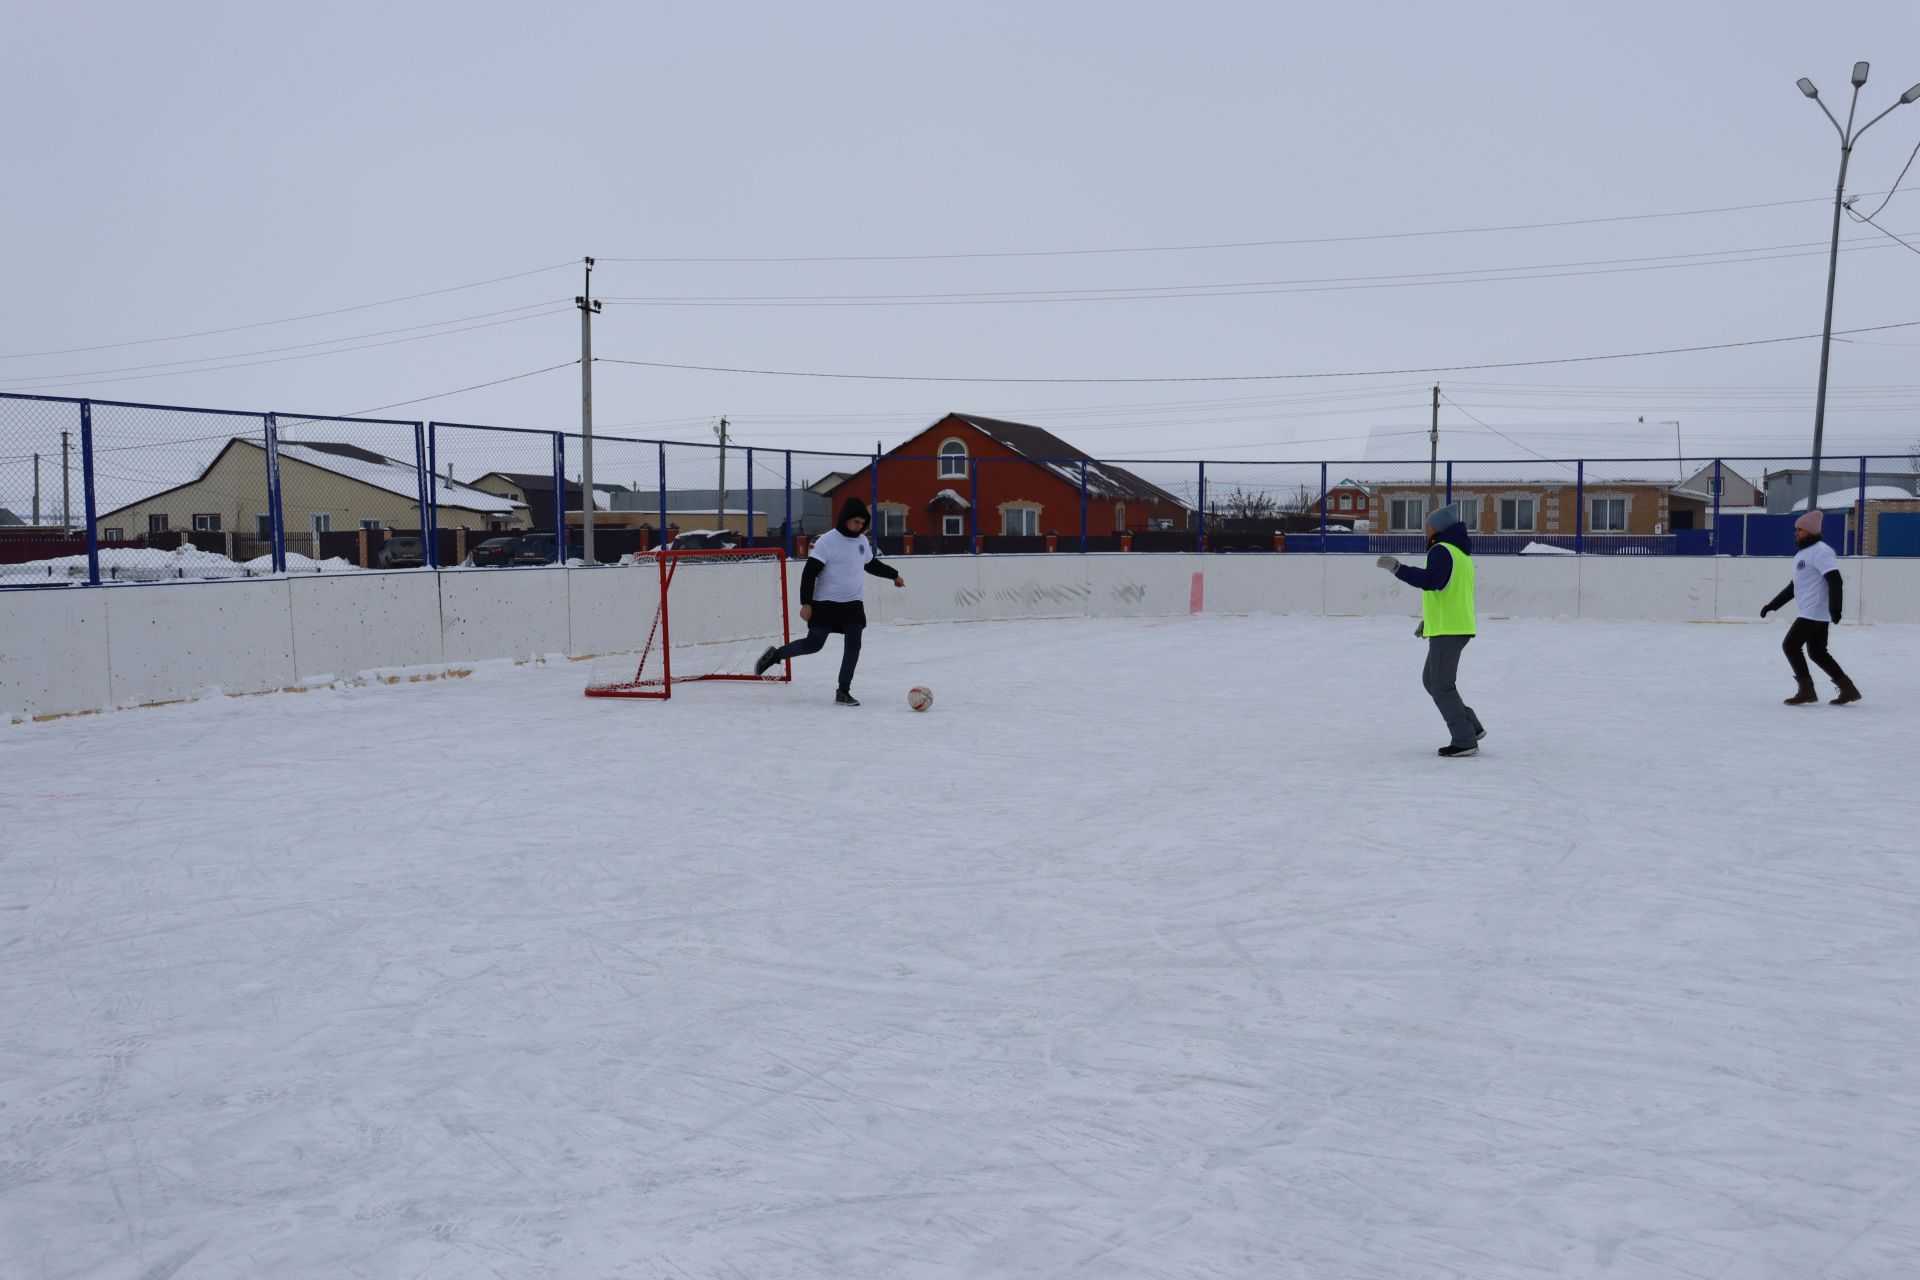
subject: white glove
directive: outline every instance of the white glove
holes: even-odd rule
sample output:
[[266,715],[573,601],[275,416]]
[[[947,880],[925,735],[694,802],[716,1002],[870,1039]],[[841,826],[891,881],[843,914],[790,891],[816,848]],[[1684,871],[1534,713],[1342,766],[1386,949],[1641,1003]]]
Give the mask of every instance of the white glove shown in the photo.
[[1396,572],[1400,566],[1400,562],[1394,557],[1390,555],[1382,555],[1376,559],[1377,566],[1390,572]]

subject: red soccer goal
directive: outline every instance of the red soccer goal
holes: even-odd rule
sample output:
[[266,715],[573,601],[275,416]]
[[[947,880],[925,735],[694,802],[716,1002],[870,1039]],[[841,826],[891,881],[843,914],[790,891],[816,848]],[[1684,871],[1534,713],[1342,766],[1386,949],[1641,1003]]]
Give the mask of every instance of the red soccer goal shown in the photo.
[[643,554],[610,572],[628,575],[633,585],[619,607],[634,608],[644,636],[639,652],[596,658],[586,692],[588,696],[666,699],[676,684],[699,680],[790,680],[790,665],[783,663],[761,678],[753,674],[754,663],[768,646],[783,646],[790,638],[786,556],[776,548],[664,551]]

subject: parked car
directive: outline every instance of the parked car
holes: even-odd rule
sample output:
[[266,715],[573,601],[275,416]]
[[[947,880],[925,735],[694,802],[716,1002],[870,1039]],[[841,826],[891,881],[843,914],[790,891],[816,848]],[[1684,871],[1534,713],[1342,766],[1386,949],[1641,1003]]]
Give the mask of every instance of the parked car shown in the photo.
[[[470,550],[468,561],[471,565],[487,567],[544,565],[554,563],[555,536],[550,533],[531,533],[489,538]],[[567,547],[568,558],[583,558],[583,548],[576,544]]]
[[[555,535],[550,533],[531,533],[519,536],[511,563],[522,565],[545,564],[554,564]],[[567,559],[584,559],[584,547],[580,543],[569,544],[566,554]]]
[[667,544],[667,550],[730,549],[741,546],[744,540],[742,536],[732,531],[698,530],[680,533]]
[[377,555],[377,568],[394,568],[417,567],[424,565],[424,544],[421,536],[390,536]]

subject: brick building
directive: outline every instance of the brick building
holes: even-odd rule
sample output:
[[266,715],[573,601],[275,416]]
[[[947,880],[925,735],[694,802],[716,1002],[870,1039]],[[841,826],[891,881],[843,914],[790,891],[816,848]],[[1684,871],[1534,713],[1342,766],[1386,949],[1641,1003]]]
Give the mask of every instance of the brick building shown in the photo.
[[1192,509],[1171,493],[1122,468],[1096,460],[1041,427],[952,412],[880,457],[877,484],[872,464],[846,476],[830,492],[834,512],[850,495],[874,503],[874,533],[886,537],[909,534],[937,537],[963,537],[976,532],[989,537],[1029,537],[1047,534],[1077,535],[1081,528],[1083,472],[1086,497],[1086,531],[1090,536],[1191,528]]

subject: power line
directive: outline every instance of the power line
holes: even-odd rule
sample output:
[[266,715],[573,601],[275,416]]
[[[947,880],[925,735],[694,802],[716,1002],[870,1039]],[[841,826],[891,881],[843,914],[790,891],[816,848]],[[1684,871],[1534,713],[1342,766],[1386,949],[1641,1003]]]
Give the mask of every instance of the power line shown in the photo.
[[551,366],[491,381],[403,401],[353,411],[339,416],[346,418],[353,418],[366,414],[447,397],[478,389],[482,389],[524,379],[564,368],[576,367],[580,362],[576,359]]
[[1920,254],[1920,250],[1897,235],[1883,228],[1869,216],[1856,214],[1849,206],[1846,212],[1857,221],[1866,223],[1897,243],[1915,253]]
[[1800,199],[1698,209],[1529,223],[1341,236],[1194,244],[998,252],[954,252],[930,254],[732,257],[655,257],[599,258],[602,263],[671,264],[731,263],[735,264],[883,262],[1051,257],[1182,252],[1330,244],[1548,229],[1656,219],[1699,216],[1824,202],[1825,196]]
[[165,337],[140,339],[92,346],[0,355],[0,360],[23,359],[52,355],[71,354],[174,341],[179,341],[350,313],[503,282],[575,265],[574,260],[479,281],[351,306],[279,319]]
[[[297,355],[278,356],[262,360],[248,360],[203,368],[175,370],[171,372],[138,374],[128,377],[99,379],[100,383],[112,383],[147,380],[212,372],[342,354],[419,341],[542,318],[555,313],[560,307],[550,307],[547,311],[427,334]],[[24,383],[28,390],[43,390],[72,384],[64,381]]]
[[[1878,215],[1897,193],[1906,174],[1913,164],[1916,157],[1920,157],[1920,143],[1916,143],[1915,147],[1890,189],[1886,192],[1881,204],[1869,215],[1864,220],[1870,220]],[[1852,212],[1850,202],[1847,211]]]
[[[1818,333],[1783,337],[1584,356],[1442,366],[1423,366],[1386,369],[1250,375],[1204,375],[1114,378],[1110,377],[1050,378],[875,374],[760,369],[595,357],[598,362],[666,369],[762,376],[871,381],[936,382],[963,384],[1110,384],[1248,382],[1407,375],[1587,363],[1778,344],[1817,338]],[[1920,326],[1919,320],[1837,331],[1842,334],[1866,333]]]
[[[1698,268],[1826,255],[1830,247],[1825,241],[1686,254],[1379,275],[1099,288],[856,295],[699,295],[603,298],[608,304],[659,307],[838,307],[994,305],[1105,301],[1129,301],[1426,287]],[[1859,236],[1843,253],[1885,248]]]
[[68,380],[106,375],[246,359],[254,356],[278,354],[403,333],[413,333],[424,330],[559,306],[562,300],[550,299],[537,303],[434,322],[280,347],[144,365],[38,375],[7,380],[0,385],[57,385]]

